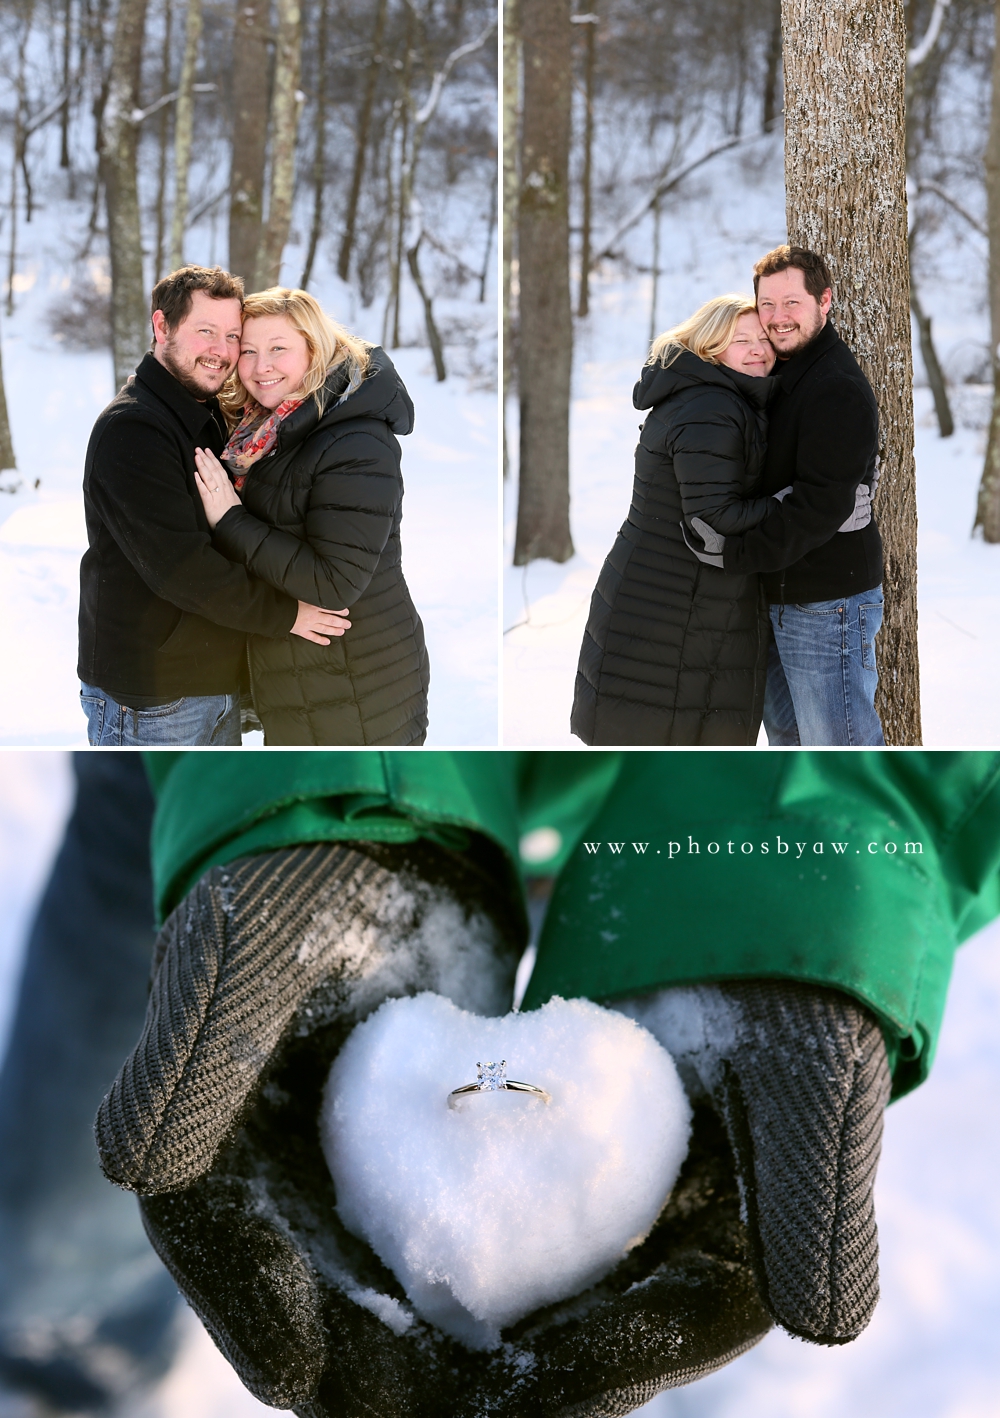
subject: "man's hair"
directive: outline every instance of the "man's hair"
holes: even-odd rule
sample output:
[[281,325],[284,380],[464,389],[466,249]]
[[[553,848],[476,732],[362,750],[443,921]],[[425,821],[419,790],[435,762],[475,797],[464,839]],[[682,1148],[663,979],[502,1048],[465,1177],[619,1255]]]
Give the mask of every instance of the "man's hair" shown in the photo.
[[242,278],[231,274],[218,266],[210,268],[188,264],[172,272],[160,280],[153,288],[151,299],[151,317],[158,309],[162,312],[167,329],[174,330],[190,312],[194,291],[203,291],[213,299],[238,299],[242,305],[244,298],[244,286]]
[[760,278],[791,268],[802,270],[805,290],[819,302],[825,290],[832,288],[832,280],[829,269],[823,257],[803,248],[786,245],[782,245],[765,254],[754,266],[754,293],[758,294]]

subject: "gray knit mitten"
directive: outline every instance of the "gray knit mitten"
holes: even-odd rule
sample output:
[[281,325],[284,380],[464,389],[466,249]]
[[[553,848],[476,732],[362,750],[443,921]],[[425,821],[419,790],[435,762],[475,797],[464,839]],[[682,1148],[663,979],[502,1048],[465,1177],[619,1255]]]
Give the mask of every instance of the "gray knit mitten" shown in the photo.
[[317,1128],[322,1091],[331,1062],[352,1028],[385,998],[431,989],[480,1014],[502,1013],[508,1006],[524,922],[503,866],[482,847],[458,854],[423,843],[408,848],[336,843],[253,856],[207,873],[166,923],[157,944],[150,1002],[143,1034],[102,1104],[96,1127],[102,1165],[110,1179],[138,1192],[149,1239],[247,1387],[264,1402],[308,1418],[441,1418],[605,1418],[630,1412],[665,1387],[687,1383],[720,1366],[759,1340],[772,1323],[758,1296],[726,1134],[710,1107],[696,1107],[692,1148],[670,1202],[647,1241],[588,1293],[529,1316],[505,1333],[501,1350],[476,1354],[411,1315],[403,1288],[372,1251],[342,1227]]
[[651,1030],[674,1055],[691,1093],[707,1095],[723,1119],[736,1160],[742,1204],[760,1295],[773,1318],[787,1330],[813,1342],[830,1345],[850,1342],[867,1326],[878,1299],[878,1250],[873,1191],[891,1082],[882,1030],[868,1008],[838,991],[800,983],[766,980],[667,990],[617,1006]]

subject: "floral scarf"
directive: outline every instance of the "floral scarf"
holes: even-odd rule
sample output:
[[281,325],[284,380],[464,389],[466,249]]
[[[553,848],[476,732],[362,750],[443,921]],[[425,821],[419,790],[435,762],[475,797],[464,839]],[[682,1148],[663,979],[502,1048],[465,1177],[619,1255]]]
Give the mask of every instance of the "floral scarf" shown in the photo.
[[253,401],[248,402],[241,421],[233,431],[221,455],[221,461],[229,469],[235,489],[241,493],[250,467],[275,448],[281,422],[305,401],[299,398],[288,398],[281,402],[272,412]]

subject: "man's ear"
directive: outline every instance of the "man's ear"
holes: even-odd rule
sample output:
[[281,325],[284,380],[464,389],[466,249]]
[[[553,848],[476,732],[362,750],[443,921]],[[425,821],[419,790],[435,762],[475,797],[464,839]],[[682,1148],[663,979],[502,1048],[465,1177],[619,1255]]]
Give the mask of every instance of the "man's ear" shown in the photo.
[[826,288],[823,292],[820,301],[820,306],[821,314],[827,315],[831,307],[832,301],[832,289]]
[[155,343],[161,345],[165,344],[168,336],[168,328],[162,310],[157,309],[152,314],[152,324]]

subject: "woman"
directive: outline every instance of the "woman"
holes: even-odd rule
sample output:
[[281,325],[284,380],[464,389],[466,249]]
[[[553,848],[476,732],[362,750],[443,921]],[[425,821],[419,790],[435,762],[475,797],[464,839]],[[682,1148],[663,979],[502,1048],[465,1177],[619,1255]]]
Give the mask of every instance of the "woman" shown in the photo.
[[742,533],[763,519],[770,499],[754,496],[765,456],[766,407],[777,382],[769,376],[776,358],[749,296],[725,295],[707,302],[691,318],[656,339],[633,395],[635,407],[649,410],[638,444],[632,505],[594,591],[577,674],[571,728],[585,743],[605,745],[754,745],[762,718],[769,626],[757,576],[733,576],[699,561],[685,543],[683,523],[698,517],[723,536]]
[[426,732],[429,671],[422,626],[402,575],[400,544],[402,487],[398,435],[412,431],[413,405],[389,358],[336,325],[307,291],[273,288],[246,298],[239,365],[219,398],[233,431],[221,457],[233,480],[209,450],[197,450],[197,481],[217,549],[287,595],[329,609],[350,608],[351,628],[340,639],[249,637],[249,655],[254,705],[269,745],[406,745],[423,743]]

